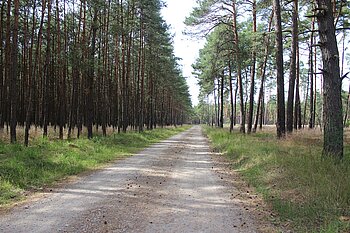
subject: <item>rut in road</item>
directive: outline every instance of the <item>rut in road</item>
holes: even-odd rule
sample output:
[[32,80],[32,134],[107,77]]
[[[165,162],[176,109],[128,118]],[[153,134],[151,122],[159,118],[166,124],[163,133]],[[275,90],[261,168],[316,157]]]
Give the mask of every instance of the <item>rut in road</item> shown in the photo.
[[0,232],[142,232],[257,232],[257,227],[253,217],[248,215],[239,201],[233,197],[239,192],[233,187],[227,186],[214,171],[207,139],[202,134],[200,126],[194,126],[189,130],[156,144],[129,158],[118,162],[108,168],[85,177],[74,183],[54,191],[41,199],[16,208],[9,213],[0,217]]

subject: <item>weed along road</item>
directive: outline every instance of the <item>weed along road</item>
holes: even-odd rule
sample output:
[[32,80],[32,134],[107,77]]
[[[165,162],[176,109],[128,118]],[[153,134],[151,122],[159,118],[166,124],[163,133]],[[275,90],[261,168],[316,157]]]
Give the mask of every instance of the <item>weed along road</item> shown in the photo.
[[215,168],[218,166],[211,157],[207,139],[203,136],[199,125],[148,148],[134,156],[118,162],[102,170],[81,178],[77,181],[60,188],[55,189],[39,198],[32,200],[1,215],[0,222],[0,232],[124,232],[252,232],[257,232],[258,225],[242,201],[236,198],[240,194],[226,178],[219,174]]

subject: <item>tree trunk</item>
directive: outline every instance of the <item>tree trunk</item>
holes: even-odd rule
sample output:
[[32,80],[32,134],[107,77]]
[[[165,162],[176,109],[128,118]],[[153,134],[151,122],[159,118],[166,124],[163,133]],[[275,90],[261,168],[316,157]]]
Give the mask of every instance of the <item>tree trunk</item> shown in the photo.
[[309,123],[309,127],[310,129],[314,128],[315,121],[314,116],[315,107],[314,106],[314,72],[315,74],[314,67],[314,58],[313,54],[314,38],[315,23],[313,18],[312,23],[312,27],[311,29],[312,31],[310,39],[309,65],[309,69],[310,91],[310,110]]
[[257,56],[256,47],[256,42],[255,35],[257,31],[257,18],[256,14],[257,14],[256,4],[256,0],[254,0],[252,4],[253,18],[253,35],[254,39],[253,43],[254,43],[253,47],[252,58],[251,77],[250,84],[250,90],[249,107],[249,111],[247,129],[247,134],[251,133],[252,129],[253,120],[254,104],[255,84],[255,79],[256,59],[256,54]]
[[[145,86],[144,88],[145,80],[145,62],[146,56],[144,42],[142,39],[142,45],[143,47],[142,52],[141,71],[141,84],[140,98],[139,123],[139,130],[141,133],[144,129],[144,114],[145,96]],[[144,25],[140,26],[143,27],[144,27]],[[142,29],[141,31],[143,31]]]
[[86,99],[87,103],[86,112],[86,122],[88,133],[88,137],[90,140],[93,136],[92,128],[93,126],[93,122],[94,110],[93,112],[94,100],[93,94],[94,88],[94,81],[95,71],[94,67],[95,63],[94,60],[96,45],[96,36],[98,27],[97,23],[98,17],[98,11],[97,7],[95,7],[91,30],[92,34],[91,41],[91,46],[90,51],[88,72],[87,83],[87,90]]
[[[36,72],[37,66],[39,62],[39,57],[40,47],[42,39],[42,31],[44,20],[45,11],[46,5],[46,1],[44,0],[42,2],[42,6],[41,19],[38,33],[36,49],[33,68],[32,67],[32,72],[30,72],[31,78],[29,92],[29,97],[27,109],[26,113],[25,128],[25,138],[24,142],[25,146],[28,146],[29,140],[29,132],[31,124],[33,112],[32,111],[34,103],[34,91]],[[34,29],[34,24],[33,26],[33,31]]]
[[229,66],[229,77],[230,93],[230,103],[231,107],[230,122],[230,132],[234,131],[233,130],[234,122],[234,106],[235,108],[234,100],[234,96],[233,92],[234,92],[233,88],[232,77],[232,66],[230,61]]
[[63,75],[64,64],[62,63],[61,52],[61,34],[60,17],[59,0],[56,0],[56,12],[57,42],[57,71],[58,77],[55,78],[57,78],[59,83],[58,84],[58,117],[59,133],[59,137],[62,141],[63,137],[63,132],[65,121],[64,116],[65,106],[65,93],[64,86],[65,78]]
[[[268,34],[264,37],[265,42],[265,46],[264,59],[261,70],[261,82],[258,99],[258,103],[256,117],[253,129],[253,132],[256,132],[258,124],[260,117],[261,127],[259,128],[262,128],[263,111],[264,93],[264,88],[266,76],[266,73],[267,63],[270,51],[269,47],[270,45],[270,38]],[[268,31],[269,32],[271,32],[274,11],[272,11],[269,22]]]
[[318,9],[321,9],[317,15],[317,17],[319,28],[319,36],[320,40],[323,64],[323,69],[322,69],[324,81],[323,86],[324,110],[323,114],[324,122],[324,138],[323,153],[328,156],[331,156],[337,159],[341,159],[343,156],[343,129],[342,112],[341,89],[342,81],[340,77],[339,58],[339,54],[335,32],[334,20],[331,1],[329,0],[317,0]]
[[237,99],[238,87],[238,83],[236,83],[236,86],[234,96],[234,117],[233,121],[234,127],[237,123]]
[[290,68],[289,89],[288,93],[287,110],[287,115],[286,124],[287,132],[291,133],[293,130],[293,110],[295,90],[296,74],[296,64],[298,36],[298,0],[294,0],[293,3],[292,24],[292,30],[291,53]]
[[273,3],[275,14],[274,13],[275,18],[275,22],[276,44],[276,56],[277,78],[277,138],[285,138],[285,107],[284,88],[283,55],[283,49],[282,32],[281,17],[280,0],[274,0]]
[[[19,0],[14,0],[14,19],[12,31],[12,40],[11,59],[11,63],[10,84],[10,88],[9,90],[11,98],[10,101],[11,112],[10,133],[10,139],[11,143],[15,143],[17,139],[16,137],[17,115],[17,95],[18,97],[17,88],[18,65],[18,38],[19,16]],[[10,4],[11,0],[7,3]]]
[[296,54],[297,52],[296,61],[296,93],[295,100],[294,119],[294,130],[301,129],[302,125],[301,117],[302,115],[301,110],[300,91],[300,64],[299,46],[297,42],[297,47]]
[[[6,94],[5,84],[4,65],[4,47],[0,45],[0,133],[1,133],[4,127],[5,115],[5,98]],[[4,19],[5,5],[5,1],[3,1],[1,5],[0,14],[0,43],[3,44],[4,30]]]
[[241,122],[240,131],[241,133],[245,133],[245,107],[244,102],[243,83],[241,65],[241,63],[239,57],[240,57],[239,42],[239,38],[237,24],[237,16],[238,14],[236,8],[236,0],[234,0],[232,4],[233,20],[233,24],[234,42],[234,46],[235,52],[234,50],[235,57],[234,59],[237,63],[237,78],[239,90],[240,100],[240,108]]
[[49,99],[48,91],[49,93],[49,82],[51,74],[50,70],[51,60],[51,5],[51,1],[53,0],[48,0],[48,9],[47,30],[46,37],[47,42],[46,49],[46,58],[44,68],[44,77],[42,82],[43,92],[42,98],[43,120],[43,137],[47,137],[48,133],[48,124],[49,118],[48,120],[49,115],[48,112],[49,102],[48,97]]
[[223,128],[224,126],[224,72],[223,70],[221,77],[221,94],[220,98],[221,96],[220,115],[220,128]]

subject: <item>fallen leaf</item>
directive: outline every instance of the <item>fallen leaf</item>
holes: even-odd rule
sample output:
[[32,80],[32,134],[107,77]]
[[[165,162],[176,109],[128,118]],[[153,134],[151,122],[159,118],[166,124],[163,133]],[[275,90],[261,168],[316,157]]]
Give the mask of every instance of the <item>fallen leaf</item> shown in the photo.
[[350,216],[343,216],[339,217],[339,220],[343,222],[350,222]]

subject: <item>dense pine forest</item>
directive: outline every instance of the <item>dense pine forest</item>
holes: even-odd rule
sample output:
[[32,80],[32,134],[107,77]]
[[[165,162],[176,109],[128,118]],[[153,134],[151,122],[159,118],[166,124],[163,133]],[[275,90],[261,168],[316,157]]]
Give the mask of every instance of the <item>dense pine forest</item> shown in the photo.
[[112,127],[119,132],[124,132],[130,129],[141,131],[159,126],[182,124],[187,118],[191,103],[188,87],[173,52],[172,37],[168,31],[168,26],[162,18],[160,12],[163,3],[158,0],[29,0],[2,0],[0,7],[0,131],[9,133],[11,142],[17,142],[16,132],[23,128],[25,132],[24,144],[28,145],[29,132],[33,126],[42,130],[44,138],[48,135],[48,128],[52,127],[59,132],[59,138],[79,137],[83,130],[87,128],[88,138],[93,138],[93,127],[102,129],[102,134],[106,135],[107,128]]
[[[9,232],[177,232],[350,232],[350,44],[350,1],[343,0],[51,0],[0,0],[0,231]],[[188,55],[194,51],[190,39],[205,44],[192,64],[192,76],[186,77]],[[192,106],[188,79],[197,79],[200,91],[198,106]],[[184,30],[181,38],[171,32],[174,28]],[[185,53],[178,55],[178,49],[185,49]],[[184,20],[181,25],[177,24],[179,18]],[[186,123],[200,123],[194,126]]]
[[206,37],[207,42],[196,62],[193,66],[201,88],[200,103],[197,107],[197,117],[201,122],[221,127],[229,121],[231,131],[234,125],[239,124],[241,133],[252,133],[266,125],[277,125],[277,138],[285,138],[286,134],[305,128],[320,128],[324,134],[323,153],[338,158],[343,158],[343,126],[349,126],[349,95],[347,91],[349,67],[348,38],[350,1],[323,0],[311,1],[282,1],[276,0],[270,1],[262,0],[232,1],[202,0],[186,20],[189,35]]

